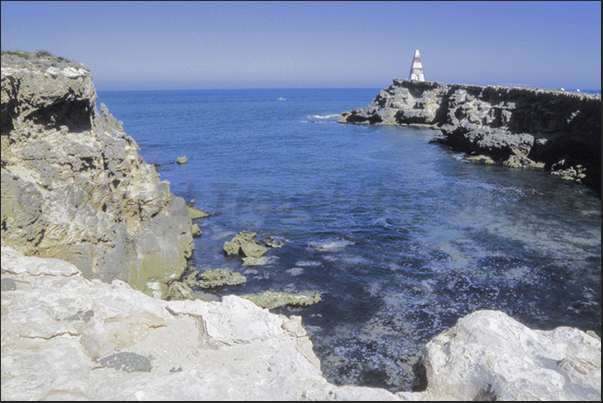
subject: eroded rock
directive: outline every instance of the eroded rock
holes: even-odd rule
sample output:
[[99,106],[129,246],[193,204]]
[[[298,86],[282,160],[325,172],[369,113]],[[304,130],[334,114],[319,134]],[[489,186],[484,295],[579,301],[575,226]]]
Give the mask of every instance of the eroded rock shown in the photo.
[[[273,314],[244,299],[233,296],[224,297],[222,302],[186,301],[168,301],[153,299],[117,279],[110,284],[84,278],[76,267],[69,263],[55,259],[28,258],[11,248],[2,247],[2,270],[8,270],[17,282],[31,285],[28,292],[2,292],[2,339],[1,392],[3,400],[39,400],[59,398],[63,400],[211,400],[342,400],[399,400],[394,394],[380,389],[357,387],[338,387],[327,382],[321,375],[320,364],[312,350],[312,344],[301,324],[301,318]],[[56,320],[91,310],[95,313],[89,320]]]
[[209,288],[225,286],[232,286],[244,284],[247,280],[245,276],[244,276],[239,273],[234,273],[224,269],[219,268],[219,269],[208,270],[204,272],[199,274],[197,284],[202,288]]
[[26,254],[67,260],[74,264],[88,277],[110,282],[115,279],[126,281],[139,290],[153,288],[160,293],[162,287],[146,286],[148,282],[170,283],[181,275],[192,252],[191,222],[183,200],[171,194],[168,181],[160,181],[154,167],[139,157],[137,143],[123,131],[121,122],[117,122],[102,103],[99,110],[94,106],[97,96],[89,71],[76,63],[44,53],[34,55],[23,52],[2,52],[2,171],[2,245],[13,247]]
[[557,174],[562,177],[582,182],[600,191],[601,181],[601,96],[597,95],[541,89],[495,86],[480,86],[395,79],[393,85],[379,92],[373,101],[367,106],[342,113],[341,123],[367,124],[426,125],[440,129],[445,138],[437,140],[457,150],[469,153],[485,155],[506,166],[524,168],[551,169],[560,160],[572,161]]
[[400,398],[420,397],[420,400],[567,400],[601,400],[601,342],[577,329],[566,327],[560,327],[550,331],[531,330],[502,312],[494,311],[478,311],[460,319],[456,325],[438,335],[427,344],[421,363],[426,378],[427,390],[421,394],[399,393]]
[[296,306],[306,306],[321,302],[321,297],[319,293],[294,294],[282,292],[265,291],[263,294],[251,294],[241,295],[241,297],[251,301],[262,308],[273,309],[287,305]]

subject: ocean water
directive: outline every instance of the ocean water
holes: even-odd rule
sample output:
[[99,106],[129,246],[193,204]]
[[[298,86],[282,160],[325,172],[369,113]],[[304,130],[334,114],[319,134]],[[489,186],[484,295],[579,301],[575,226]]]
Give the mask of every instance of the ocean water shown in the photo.
[[[334,383],[385,387],[392,391],[409,390],[413,364],[426,342],[467,314],[482,309],[500,310],[532,328],[549,330],[559,326],[571,326],[601,334],[601,200],[589,189],[535,170],[521,170],[470,163],[438,143],[429,143],[436,131],[401,127],[372,127],[337,124],[335,114],[368,104],[380,89],[255,90],[99,92],[99,98],[136,141],[146,162],[159,164],[157,171],[171,183],[171,191],[213,214],[198,222],[204,234],[195,240],[195,250],[189,266],[199,271],[220,267],[246,275],[247,284],[215,290],[216,295],[259,293],[264,291],[321,292],[322,302],[305,308],[279,308],[276,313],[301,315],[327,379]],[[243,266],[239,259],[225,259],[221,246],[242,229],[285,239],[284,247],[268,250],[269,263],[264,266]],[[189,159],[185,165],[176,165],[176,158],[184,155]]]

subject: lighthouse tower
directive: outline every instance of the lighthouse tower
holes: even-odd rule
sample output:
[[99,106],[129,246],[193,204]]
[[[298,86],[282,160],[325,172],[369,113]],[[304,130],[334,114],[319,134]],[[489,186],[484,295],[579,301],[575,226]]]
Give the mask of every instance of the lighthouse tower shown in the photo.
[[421,62],[419,50],[417,49],[415,52],[410,72],[409,77],[410,80],[425,81],[424,75]]

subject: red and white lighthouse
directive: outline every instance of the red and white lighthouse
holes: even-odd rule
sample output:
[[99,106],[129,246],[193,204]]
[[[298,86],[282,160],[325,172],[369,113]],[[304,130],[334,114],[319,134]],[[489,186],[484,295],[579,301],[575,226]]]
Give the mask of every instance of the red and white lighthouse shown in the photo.
[[410,80],[425,81],[419,50],[417,49],[415,52],[410,72],[409,77]]

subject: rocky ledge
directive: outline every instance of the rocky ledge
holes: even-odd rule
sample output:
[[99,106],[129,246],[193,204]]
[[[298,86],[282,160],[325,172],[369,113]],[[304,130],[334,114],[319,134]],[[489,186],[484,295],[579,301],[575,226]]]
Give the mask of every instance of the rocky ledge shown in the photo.
[[392,393],[383,389],[329,384],[322,376],[319,363],[299,317],[273,314],[242,298],[230,295],[219,302],[157,300],[133,289],[126,283],[115,279],[111,284],[85,278],[74,265],[59,259],[27,257],[12,248],[2,247],[1,262],[1,388],[2,400],[373,400],[601,400],[601,339],[573,328],[562,327],[549,331],[531,330],[501,312],[478,311],[460,319],[454,327],[443,332],[428,343],[415,369],[415,392]]
[[138,153],[136,143],[101,103],[99,112],[95,104],[97,96],[89,70],[82,65],[44,52],[34,54],[2,51],[1,132],[1,234],[3,246],[11,246],[27,255],[62,259],[73,263],[87,277],[110,282],[115,279],[126,281],[135,288],[165,298],[168,283],[180,277],[186,267],[186,260],[192,252],[191,223],[184,200],[171,194],[168,181],[161,181],[153,166],[145,162]]
[[368,106],[342,113],[341,123],[397,125],[406,125],[439,128],[443,137],[440,141],[459,151],[488,156],[494,161],[508,166],[538,168],[549,170],[564,178],[581,182],[601,192],[601,95],[529,88],[451,84],[395,79],[390,87],[382,90]]

